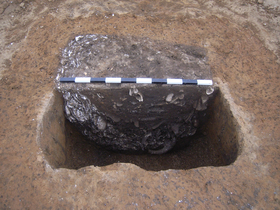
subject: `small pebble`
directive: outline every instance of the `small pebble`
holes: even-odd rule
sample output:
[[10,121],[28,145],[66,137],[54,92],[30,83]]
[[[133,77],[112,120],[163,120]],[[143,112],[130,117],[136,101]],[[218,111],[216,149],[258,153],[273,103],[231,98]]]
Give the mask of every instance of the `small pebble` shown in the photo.
[[174,95],[175,94],[171,93],[169,94],[168,94],[166,98],[166,102],[171,102]]
[[208,95],[210,95],[214,92],[214,88],[213,87],[209,87],[206,91],[207,96]]
[[103,118],[99,116],[97,122],[97,126],[99,130],[105,130],[106,128],[106,122]]
[[139,125],[139,121],[134,121],[135,128],[136,126],[138,129]]
[[184,99],[184,94],[181,94],[177,97],[181,100]]

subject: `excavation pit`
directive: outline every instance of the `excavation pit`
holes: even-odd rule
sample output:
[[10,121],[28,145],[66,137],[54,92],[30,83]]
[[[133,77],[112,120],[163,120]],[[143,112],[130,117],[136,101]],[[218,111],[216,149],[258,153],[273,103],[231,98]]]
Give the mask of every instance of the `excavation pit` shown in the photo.
[[202,126],[198,128],[195,134],[179,141],[177,145],[167,153],[159,155],[132,153],[128,153],[112,151],[97,145],[93,142],[88,140],[73,123],[69,122],[65,117],[63,97],[59,92],[55,91],[52,95],[48,108],[47,108],[40,126],[40,130],[39,143],[48,162],[53,168],[60,168],[77,169],[88,166],[97,166],[101,167],[116,163],[132,163],[146,170],[155,171],[173,169],[181,169],[183,170],[205,166],[225,166],[234,162],[238,154],[238,136],[237,132],[238,128],[235,120],[233,117],[226,100],[221,92],[216,91],[216,95],[204,115],[205,122]]
[[[56,81],[57,90],[54,94],[49,110],[43,119],[40,144],[50,164],[56,168],[63,167],[77,169],[88,165],[103,166],[118,162],[126,162],[133,163],[147,170],[187,169],[202,166],[213,165],[217,166],[230,164],[235,160],[238,150],[238,145],[235,124],[228,106],[216,87],[212,86],[169,84],[141,84],[145,81],[152,80],[143,78],[184,78],[194,81],[212,78],[210,68],[207,62],[206,50],[202,48],[153,40],[147,38],[131,37],[108,36],[92,34],[76,36],[62,52],[61,61]],[[91,78],[103,78],[106,74],[108,80],[114,83],[122,78],[137,78],[137,84],[98,84],[94,83],[80,84]],[[80,78],[72,83],[62,83],[59,78]],[[170,81],[177,83],[179,79]]]

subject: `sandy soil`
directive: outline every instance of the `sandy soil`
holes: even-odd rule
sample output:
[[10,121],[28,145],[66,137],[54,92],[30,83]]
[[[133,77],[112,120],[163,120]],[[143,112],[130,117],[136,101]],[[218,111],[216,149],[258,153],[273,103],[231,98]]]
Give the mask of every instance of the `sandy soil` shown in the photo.
[[[19,0],[15,1],[2,1],[0,8],[1,32],[0,45],[1,50],[0,63],[0,118],[2,122],[0,126],[0,209],[183,209],[190,208],[199,209],[280,209],[279,166],[279,115],[280,111],[279,80],[279,60],[280,2],[275,0],[239,1],[167,1],[112,1],[40,1]],[[155,172],[145,170],[133,164],[119,163],[102,167],[89,166],[78,170],[62,169],[53,169],[47,162],[37,142],[37,128],[52,93],[61,51],[75,35],[91,33],[141,36],[176,43],[205,47],[208,51],[209,63],[217,84],[223,92],[240,127],[240,154],[232,165],[220,167],[203,167],[186,170],[166,170]]]

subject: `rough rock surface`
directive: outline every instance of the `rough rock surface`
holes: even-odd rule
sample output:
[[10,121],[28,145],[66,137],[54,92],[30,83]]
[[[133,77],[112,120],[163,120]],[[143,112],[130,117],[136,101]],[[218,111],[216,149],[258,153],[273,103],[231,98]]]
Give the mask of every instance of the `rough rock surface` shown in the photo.
[[[210,67],[207,63],[206,49],[201,47],[170,43],[169,42],[133,36],[100,35],[98,34],[89,34],[87,35],[79,35],[69,42],[67,47],[62,51],[60,71],[59,76],[69,77],[80,76],[100,77],[104,76],[109,77],[148,77],[153,78],[158,77],[165,78],[170,77],[175,78],[198,79],[211,79]],[[63,84],[62,88],[73,88],[73,84]]]
[[95,77],[139,77],[162,78],[207,79],[212,79],[209,66],[207,64],[206,50],[199,47],[177,44],[137,37],[89,34],[76,36],[62,52],[61,64],[57,78],[57,87],[63,94],[65,105],[65,111],[67,119],[78,127],[80,131],[92,141],[103,147],[116,151],[137,152],[148,152],[152,154],[162,154],[173,148],[177,141],[187,141],[188,137],[195,134],[200,121],[201,122],[209,101],[214,91],[213,87],[193,86],[147,85],[123,84],[118,87],[92,84],[81,85],[73,83],[59,83],[59,77],[68,77],[84,76]]
[[[280,195],[279,182],[280,144],[279,115],[280,111],[279,86],[279,34],[280,28],[279,1],[269,0],[258,1],[253,0],[173,1],[162,0],[148,1],[116,1],[112,0],[102,1],[41,1],[17,0],[2,2],[0,6],[0,49],[1,72],[0,89],[0,183],[0,209],[188,209],[279,209]],[[148,171],[128,162],[99,167],[91,165],[77,170],[62,168],[53,169],[46,160],[38,142],[37,130],[55,87],[54,81],[59,64],[61,51],[66,47],[68,42],[79,34],[99,34],[132,35],[182,44],[203,47],[208,50],[209,63],[216,83],[222,91],[239,126],[239,139],[240,151],[235,162],[227,166],[214,167],[214,163],[207,166],[185,170],[177,170]]]

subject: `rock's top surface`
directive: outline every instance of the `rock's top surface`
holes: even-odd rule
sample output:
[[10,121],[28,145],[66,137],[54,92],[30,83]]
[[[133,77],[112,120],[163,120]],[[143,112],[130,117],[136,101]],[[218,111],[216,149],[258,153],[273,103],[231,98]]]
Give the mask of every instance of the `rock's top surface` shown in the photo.
[[[161,41],[153,40],[149,38],[141,38],[133,36],[125,36],[91,34],[87,35],[79,35],[69,42],[67,47],[62,52],[58,78],[63,77],[138,77],[161,78],[173,78],[196,79],[211,79],[210,67],[207,63],[206,50],[200,47],[177,44]],[[74,89],[77,85],[71,84],[57,84],[63,89]],[[80,86],[80,90],[92,87],[96,85],[89,85],[85,86]]]

